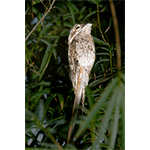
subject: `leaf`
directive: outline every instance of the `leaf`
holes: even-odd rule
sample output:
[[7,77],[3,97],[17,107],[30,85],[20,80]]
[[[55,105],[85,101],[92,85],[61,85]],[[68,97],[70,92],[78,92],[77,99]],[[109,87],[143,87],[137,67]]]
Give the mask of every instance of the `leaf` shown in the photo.
[[49,43],[49,45],[47,47],[44,55],[42,61],[39,71],[41,74],[41,72],[45,66],[47,62],[48,58],[49,57],[52,45],[52,44]]
[[41,41],[47,45],[48,46],[53,45],[51,44],[46,40],[44,39],[40,39],[40,41]]
[[[89,104],[90,110],[92,108],[95,102],[94,97],[91,95],[93,95],[91,90],[87,85],[86,89],[87,97]],[[91,136],[92,140],[94,141],[96,137],[95,134],[95,128],[96,118],[93,118],[91,122],[91,128],[90,126]]]
[[118,94],[118,88],[115,89],[110,101],[105,115],[103,119],[103,121],[100,125],[101,128],[100,129],[98,132],[98,136],[93,144],[93,149],[97,149],[95,148],[100,149],[101,148],[100,145],[99,141],[103,138],[104,138],[106,130],[108,126],[109,121],[111,118],[112,112],[116,102],[116,98]]
[[28,7],[25,13],[25,17],[28,12],[30,8],[31,7]]
[[41,87],[43,86],[41,86],[39,90],[36,92],[34,92],[36,93],[32,95],[31,100],[32,100],[38,97],[38,99],[45,93],[46,93],[50,90],[48,89],[44,89],[43,91]]
[[95,98],[91,95],[93,95],[91,90],[87,85],[86,87],[87,97],[89,104],[90,110],[95,102],[94,99]]
[[32,11],[36,14],[39,12],[36,8],[32,7]]
[[122,89],[122,96],[123,94],[121,102],[122,108],[121,106],[122,110],[121,118],[122,120],[122,131],[123,139],[122,146],[120,147],[124,148],[125,146],[125,85],[121,82],[120,81],[120,86]]
[[[40,3],[40,0],[35,0],[33,1],[33,5],[34,5],[38,3]],[[42,0],[41,1],[44,1]]]
[[109,147],[108,149],[113,149],[114,147],[115,142],[117,134],[118,125],[119,117],[119,106],[120,108],[119,104],[120,106],[120,101],[122,98],[122,93],[120,89],[119,88],[118,93],[117,99],[116,102],[117,100],[115,112],[114,121],[112,132],[110,140]]
[[109,56],[109,53],[96,53],[96,55],[105,55]]
[[124,83],[125,81],[125,73],[124,75],[122,72],[121,77]]
[[64,22],[64,26],[67,27],[73,28],[71,27],[73,26],[69,23],[68,22]]
[[[63,15],[63,19],[64,21],[68,19],[69,18],[71,18],[71,13],[69,13],[71,12],[67,13]],[[68,23],[68,22],[67,21],[67,23]]]
[[45,116],[47,111],[49,107],[49,105],[51,101],[53,98],[51,95],[50,97],[48,97],[44,105],[44,116]]
[[88,112],[88,116],[87,116],[82,124],[82,125],[77,132],[75,136],[76,138],[76,140],[83,131],[88,126],[90,122],[98,112],[101,108],[103,103],[109,96],[113,90],[117,83],[119,79],[118,78],[117,76],[116,78],[114,78],[110,84],[109,84],[101,95],[101,97],[96,104],[95,104],[90,112],[89,114]]
[[80,14],[81,14],[85,11],[86,7],[84,5],[80,10]]
[[[110,79],[114,76],[110,76],[110,77],[103,77],[103,78],[98,79],[90,83],[89,86],[94,86],[98,84],[102,83]],[[114,75],[115,76],[115,75]]]
[[[56,44],[52,44],[54,45],[50,44],[47,48],[44,55],[40,68],[40,71],[38,72],[42,71],[39,77],[39,80],[41,80],[46,71],[47,68],[49,63],[54,49],[56,49],[53,47],[58,45]],[[58,42],[58,39],[54,40]],[[56,43],[55,41],[54,43]]]
[[69,1],[68,1],[73,8],[77,13],[79,13],[79,9],[72,3]]
[[100,46],[102,47],[96,47],[101,49],[104,50],[105,50],[109,52],[109,50],[110,52],[109,47],[104,47]]
[[44,104],[43,100],[39,100],[38,108],[37,113],[37,117],[39,121],[42,121],[44,117]]
[[87,0],[90,2],[96,4],[102,2],[104,0]]
[[106,4],[100,12],[103,12],[108,9],[108,4]]
[[57,52],[55,48],[53,48],[53,55],[55,59],[56,61],[57,59]]
[[64,102],[64,98],[62,94],[58,94],[58,98],[61,106],[61,109],[63,109]]
[[[45,26],[45,31],[46,33],[51,30],[49,29],[54,25],[51,23],[47,24]],[[44,35],[44,28],[40,31],[39,35],[40,37]]]
[[61,37],[58,35],[44,35],[46,36],[41,36],[41,38],[42,38],[55,39]]
[[97,11],[94,11],[90,13],[84,18],[84,22],[88,17],[92,16],[92,15],[97,13]]
[[109,62],[111,60],[109,59],[102,59],[98,61],[97,61],[95,65],[95,67],[98,63],[103,62]]
[[75,23],[75,15],[73,7],[72,7],[71,3],[64,1],[63,1],[67,6],[69,9],[71,13],[73,21],[73,26]]
[[94,42],[102,46],[108,46],[108,44],[101,40],[93,36]]
[[25,115],[30,117],[32,118],[36,117],[34,115],[34,113],[33,113],[27,109],[25,109]]

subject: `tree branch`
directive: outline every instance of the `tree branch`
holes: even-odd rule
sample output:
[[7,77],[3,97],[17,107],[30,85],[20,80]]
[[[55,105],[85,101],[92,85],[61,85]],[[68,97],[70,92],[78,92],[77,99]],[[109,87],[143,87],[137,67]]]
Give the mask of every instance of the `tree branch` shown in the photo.
[[101,28],[100,19],[99,10],[99,6],[97,2],[97,16],[98,18],[97,19],[99,27],[99,30],[102,37],[103,41],[109,45],[109,44],[105,39]]
[[114,27],[115,34],[116,46],[117,51],[116,49],[117,59],[117,68],[120,69],[121,67],[121,48],[120,44],[119,31],[117,18],[115,8],[113,1],[114,0],[109,0],[110,3],[110,7],[112,15]]
[[50,7],[46,13],[45,13],[41,19],[34,27],[25,39],[25,43],[26,41],[37,27],[42,21],[50,11],[52,8],[52,7],[56,0],[53,0],[53,1]]

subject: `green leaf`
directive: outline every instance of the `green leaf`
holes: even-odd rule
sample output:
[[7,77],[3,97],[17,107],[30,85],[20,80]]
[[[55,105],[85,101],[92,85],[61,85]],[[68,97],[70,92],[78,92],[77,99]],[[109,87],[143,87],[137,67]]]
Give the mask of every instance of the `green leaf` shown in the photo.
[[92,16],[92,15],[97,13],[97,11],[94,11],[90,13],[84,18],[84,22],[88,17]]
[[124,83],[125,81],[125,74],[121,73],[121,77],[123,81]]
[[[103,77],[94,81],[89,84],[89,86],[95,86],[96,85],[104,82],[111,79],[113,76],[108,76],[110,77]],[[114,76],[115,76],[115,75],[114,74]]]
[[[52,23],[48,23],[50,24],[46,24],[45,27],[45,31],[46,33],[49,32],[51,27],[53,26]],[[43,36],[44,34],[44,28],[40,31],[39,36]]]
[[[67,20],[67,19],[72,17],[70,12],[68,13],[67,13],[63,15],[63,19],[64,21]],[[67,21],[67,23],[68,23],[68,22]]]
[[36,14],[39,12],[36,8],[32,7],[32,11]]
[[99,12],[105,12],[103,11],[108,10],[108,4],[106,4],[102,10]]
[[109,50],[110,52],[109,47],[104,47],[100,46],[102,47],[97,47],[99,50],[99,48],[103,50],[105,50],[109,52]]
[[119,79],[118,78],[117,76],[116,78],[114,78],[110,84],[109,84],[101,95],[101,97],[96,104],[95,104],[90,112],[89,114],[88,112],[88,116],[87,116],[82,124],[82,125],[77,132],[75,136],[76,138],[76,140],[83,131],[88,126],[90,122],[98,112],[101,108],[104,101],[107,99],[114,89]]
[[79,13],[79,9],[72,3],[69,1],[68,1],[73,8],[77,13]]
[[36,93],[32,95],[31,100],[32,100],[38,97],[38,99],[45,93],[46,93],[50,90],[48,89],[44,89],[43,91],[41,87],[43,86],[41,86],[39,90],[36,92],[34,92]]
[[33,119],[35,117],[34,113],[33,113],[27,109],[25,109],[25,115],[28,116]]
[[44,36],[40,37],[42,38],[55,39],[61,37],[58,35],[46,35]]
[[96,55],[105,55],[109,56],[109,53],[96,53]]
[[96,4],[100,3],[100,2],[104,0],[87,0],[90,2]]
[[95,43],[100,45],[103,46],[108,46],[108,44],[101,40],[93,36],[94,41]]
[[73,27],[72,24],[71,24],[68,22],[64,22],[64,26],[67,27],[73,28],[71,27]]
[[55,59],[56,61],[57,59],[57,52],[55,48],[53,48],[53,55]]
[[105,115],[103,119],[103,121],[100,125],[101,128],[100,129],[98,132],[98,136],[94,143],[93,144],[93,150],[97,148],[98,149],[102,148],[100,146],[100,145],[99,141],[103,138],[104,138],[107,127],[108,127],[109,121],[111,118],[112,112],[116,102],[116,98],[118,94],[118,88],[115,89],[110,101]]
[[49,107],[49,105],[51,101],[53,98],[51,95],[50,97],[48,97],[44,105],[44,116],[45,116],[47,111]]
[[61,109],[63,109],[64,103],[64,98],[62,94],[58,94],[58,98],[61,106]]
[[[33,5],[34,5],[38,3],[40,3],[40,0],[35,0],[33,1]],[[42,0],[41,1],[44,1]]]
[[31,7],[28,7],[25,13],[25,17],[28,12],[30,8]]
[[117,99],[116,102],[117,100],[116,106],[114,120],[112,132],[110,140],[109,147],[108,149],[113,149],[114,147],[115,142],[117,134],[118,125],[119,117],[119,109],[120,105],[119,107],[120,103],[120,99],[121,100],[123,95],[122,94],[121,90],[119,89],[117,93],[118,93]]
[[95,98],[91,95],[93,95],[91,89],[87,86],[86,85],[87,98],[89,103],[90,108],[90,110],[95,102],[94,99]]
[[121,102],[122,108],[121,106],[122,112],[121,116],[122,122],[122,129],[123,141],[121,147],[124,148],[125,146],[125,85],[121,82],[120,81],[120,86],[122,90],[122,96],[123,94]]
[[111,60],[109,59],[102,59],[98,61],[97,61],[95,65],[95,67],[98,63],[103,62],[109,62]]
[[71,13],[73,21],[73,26],[75,23],[75,15],[74,10],[71,3],[69,2],[63,1],[67,6],[69,9]]
[[38,108],[37,113],[37,117],[39,121],[42,121],[44,117],[44,104],[43,100],[39,100]]
[[53,45],[51,44],[46,40],[44,39],[40,39],[40,41],[41,41],[47,45],[48,46]]
[[85,11],[86,7],[84,5],[80,10],[80,14],[81,14]]
[[52,45],[52,44],[49,43],[49,45],[47,47],[44,55],[42,61],[39,71],[41,74],[41,72],[45,66],[47,62],[48,58],[49,57]]

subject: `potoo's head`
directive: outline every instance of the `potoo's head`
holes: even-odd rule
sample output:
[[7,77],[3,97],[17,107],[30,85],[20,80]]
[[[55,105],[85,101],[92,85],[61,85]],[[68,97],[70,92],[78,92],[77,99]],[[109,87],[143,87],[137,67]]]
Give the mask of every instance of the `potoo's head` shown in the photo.
[[92,33],[91,32],[91,28],[92,24],[90,23],[86,23],[88,24],[75,24],[73,28],[71,29],[68,39],[68,44],[70,44],[76,36],[82,32],[85,32],[84,35]]

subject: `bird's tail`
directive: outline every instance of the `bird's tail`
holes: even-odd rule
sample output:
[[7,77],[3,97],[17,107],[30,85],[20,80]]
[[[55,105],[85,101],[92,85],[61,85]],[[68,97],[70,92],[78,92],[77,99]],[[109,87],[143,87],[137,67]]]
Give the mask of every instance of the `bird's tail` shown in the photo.
[[72,113],[71,123],[72,123],[69,128],[68,136],[67,141],[68,144],[70,142],[71,134],[75,125],[73,122],[73,119],[74,121],[77,117],[77,110],[75,110],[76,105],[80,105],[79,104],[81,100],[81,95],[82,97],[82,112],[84,109],[84,101],[85,85],[85,80],[84,82],[85,75],[85,71],[84,67],[81,67],[80,70],[79,76],[78,78],[77,89],[75,93],[76,93],[75,96],[73,108]]

